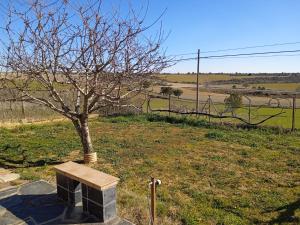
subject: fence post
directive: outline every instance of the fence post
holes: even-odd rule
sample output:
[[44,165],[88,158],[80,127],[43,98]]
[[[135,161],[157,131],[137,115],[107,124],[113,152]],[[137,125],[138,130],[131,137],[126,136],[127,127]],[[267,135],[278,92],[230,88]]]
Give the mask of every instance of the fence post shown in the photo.
[[170,117],[171,104],[171,94],[169,94],[169,115]]
[[294,131],[295,129],[295,117],[296,103],[296,98],[294,95],[293,100],[292,108],[293,106],[292,111],[292,129],[290,130]]
[[211,116],[211,97],[209,94],[209,100],[208,98],[209,104],[209,110],[208,108],[209,112],[209,117],[208,115],[209,123],[211,122],[210,114]]
[[23,119],[25,119],[25,112],[24,101],[22,100],[21,102],[22,114]]
[[[198,49],[197,65],[197,77],[196,92],[196,112],[199,113],[199,74],[200,58],[200,49]],[[197,115],[198,117],[198,114]]]
[[248,121],[250,125],[251,122],[251,101],[249,101],[248,110]]
[[150,95],[146,94],[146,102],[147,100],[146,112],[148,115],[149,111],[149,96]]

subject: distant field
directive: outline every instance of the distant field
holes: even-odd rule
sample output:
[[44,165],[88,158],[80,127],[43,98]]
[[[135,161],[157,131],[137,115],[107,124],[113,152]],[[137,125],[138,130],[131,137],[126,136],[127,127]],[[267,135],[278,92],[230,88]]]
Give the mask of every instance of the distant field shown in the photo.
[[[248,89],[252,89],[253,87],[257,88],[260,87],[264,87],[267,89],[273,90],[276,91],[297,91],[297,89],[300,89],[300,83],[254,83],[252,84],[248,84]],[[228,89],[232,89],[233,84],[223,84],[221,85],[217,85],[213,86],[216,87]],[[245,87],[241,84],[234,84],[236,88],[241,88],[245,89]]]
[[[168,82],[172,82],[187,83],[196,83],[197,79],[197,76],[195,75],[182,75],[178,74],[180,75],[159,75],[158,77]],[[205,75],[201,74],[199,77],[199,82],[203,84],[203,83],[213,81],[224,80],[237,79],[241,79],[249,76],[239,76],[221,75]]]
[[[256,87],[264,87],[268,89],[274,90],[291,91],[295,91],[300,88],[300,83],[287,83],[281,82],[279,83],[257,83],[249,84],[249,88]],[[254,76],[245,76],[247,75],[241,76],[219,75],[200,75],[199,78],[199,83],[202,84],[213,81],[222,81],[234,79],[253,78],[257,77],[259,79],[264,77]],[[196,75],[159,75],[158,77],[168,82],[175,83],[183,83],[189,84],[196,83],[197,78]],[[218,87],[231,89],[233,85],[234,84],[226,84],[222,85],[213,85]],[[243,85],[241,84],[235,84],[236,87],[243,87]]]
[[[300,173],[300,136],[299,132],[285,134],[275,132],[271,130],[247,130],[224,127],[209,127],[202,121],[191,119],[181,119],[150,116],[137,116],[133,117],[115,117],[90,120],[90,129],[95,150],[98,154],[98,162],[93,167],[120,178],[117,195],[119,215],[139,225],[145,225],[149,223],[148,199],[149,193],[148,183],[151,176],[161,179],[163,184],[157,188],[157,224],[166,225],[210,225],[214,224],[239,225],[262,224],[297,224],[300,219],[299,199],[300,187],[299,179]],[[15,172],[20,173],[22,178],[31,180],[44,179],[51,182],[55,182],[55,175],[51,163],[72,160],[77,160],[82,158],[80,142],[72,124],[68,122],[57,122],[48,124],[22,126],[11,129],[0,128],[0,147],[5,150],[0,151],[0,162],[2,166],[11,166]],[[22,165],[23,153],[26,157]]]
[[252,84],[249,86],[254,86],[258,87],[259,86],[263,86],[267,88],[268,89],[275,90],[279,90],[296,91],[298,88],[300,91],[300,83],[267,83],[265,84]]

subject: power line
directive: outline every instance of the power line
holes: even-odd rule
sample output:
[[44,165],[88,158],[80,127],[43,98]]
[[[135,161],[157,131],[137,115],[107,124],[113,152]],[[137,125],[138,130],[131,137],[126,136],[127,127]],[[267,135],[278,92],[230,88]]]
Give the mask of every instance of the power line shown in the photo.
[[[269,57],[288,56],[299,56],[300,54],[287,55],[283,55],[283,53],[295,53],[300,52],[300,50],[286,50],[282,51],[278,51],[260,52],[248,53],[230,54],[222,55],[218,55],[204,56],[199,58],[202,59],[216,59],[235,58],[246,58],[265,57]],[[170,62],[178,63],[178,62],[195,60],[198,58],[196,57],[188,57],[190,58],[185,58],[170,60]],[[270,55],[271,54],[273,55]]]
[[196,57],[197,58],[193,57],[189,57],[191,58],[187,58],[179,59],[169,60],[169,62],[177,62],[188,61],[195,60],[198,58]]
[[250,46],[235,48],[222,49],[216,50],[205,51],[201,53],[205,53],[222,52],[229,51],[240,50],[249,49],[258,48],[271,47],[280,46],[291,45],[300,44],[300,41],[296,41],[298,42],[294,42],[278,43],[262,45]]
[[[269,44],[261,45],[249,46],[234,48],[223,49],[215,50],[204,51],[200,53],[209,53],[222,52],[238,50],[252,49],[257,48],[271,47],[280,46],[293,45],[300,44],[300,41],[295,41],[297,42],[291,42],[279,43]],[[172,56],[174,57],[178,56],[193,55],[197,55],[197,52],[189,52],[191,53],[187,53],[173,54],[169,56]]]
[[272,54],[290,53],[300,52],[300,50],[284,50],[282,51],[276,51],[262,52],[246,53],[233,54],[217,55],[208,56],[200,57],[203,59],[220,58],[228,57],[243,56],[261,55]]
[[284,55],[286,54],[279,54],[275,55],[258,55],[239,57],[238,56],[234,57],[230,57],[218,58],[213,58],[216,59],[239,59],[254,58],[265,58],[280,57],[289,57],[300,56],[300,54]]

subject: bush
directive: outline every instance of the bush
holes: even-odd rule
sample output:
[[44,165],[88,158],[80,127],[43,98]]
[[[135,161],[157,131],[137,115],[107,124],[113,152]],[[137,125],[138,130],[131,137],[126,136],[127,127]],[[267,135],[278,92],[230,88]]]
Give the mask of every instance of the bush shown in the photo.
[[174,96],[178,97],[179,98],[183,93],[184,92],[180,89],[174,89],[173,92]]
[[225,105],[228,108],[232,108],[230,109],[234,110],[241,107],[242,105],[242,96],[240,94],[236,93],[231,93],[229,97],[226,97],[224,101]]
[[258,89],[259,90],[263,90],[267,89],[263,86],[258,86],[257,90]]
[[162,95],[169,95],[173,94],[173,88],[171,87],[161,87],[160,92]]

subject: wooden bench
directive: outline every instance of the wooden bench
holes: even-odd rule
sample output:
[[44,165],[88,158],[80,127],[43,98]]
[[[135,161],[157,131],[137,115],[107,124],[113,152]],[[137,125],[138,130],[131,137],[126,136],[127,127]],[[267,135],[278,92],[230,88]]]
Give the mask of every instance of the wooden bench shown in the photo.
[[68,162],[55,166],[57,185],[57,193],[59,198],[67,202],[74,207],[82,202],[83,210],[85,212],[93,215],[97,217],[100,222],[106,222],[111,220],[116,217],[116,186],[119,180],[119,179],[115,177],[83,165],[72,162]]

